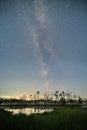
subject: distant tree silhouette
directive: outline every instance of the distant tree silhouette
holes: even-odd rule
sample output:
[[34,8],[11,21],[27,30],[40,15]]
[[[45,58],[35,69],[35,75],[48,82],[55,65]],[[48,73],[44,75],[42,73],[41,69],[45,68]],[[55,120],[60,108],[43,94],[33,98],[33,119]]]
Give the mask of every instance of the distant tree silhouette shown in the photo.
[[37,93],[37,100],[39,100],[39,97],[40,91],[37,91],[36,95]]
[[82,104],[82,102],[83,102],[81,97],[79,95],[78,100],[78,104]]
[[30,100],[32,100],[32,95],[30,93]]
[[47,97],[47,94],[45,92],[44,94],[44,98],[46,101]]
[[77,98],[77,97],[74,93],[73,98],[75,101]]
[[36,100],[36,94],[34,94],[33,97],[34,100]]
[[70,101],[71,96],[71,92],[67,91],[69,92],[66,93],[67,101]]
[[66,103],[66,102],[65,98],[61,97],[59,101],[60,104],[61,102],[61,105],[65,105]]
[[53,100],[53,94],[54,96],[53,92],[51,92],[51,96],[50,99]]
[[62,98],[65,98],[65,92],[63,91],[59,93],[60,100]]
[[58,101],[59,95],[59,91],[55,91],[54,95],[57,101]]

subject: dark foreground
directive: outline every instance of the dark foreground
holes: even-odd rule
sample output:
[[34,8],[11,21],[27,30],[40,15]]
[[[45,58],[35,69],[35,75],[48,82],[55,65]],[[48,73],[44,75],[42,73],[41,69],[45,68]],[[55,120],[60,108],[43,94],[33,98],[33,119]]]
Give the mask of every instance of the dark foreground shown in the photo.
[[62,107],[54,109],[54,111],[47,113],[49,112],[46,112],[42,114],[33,114],[28,116],[23,114],[20,114],[12,115],[12,113],[10,113],[4,110],[0,109],[0,130],[30,130],[87,130],[87,109],[79,108],[75,108],[71,107],[73,108],[65,107]]

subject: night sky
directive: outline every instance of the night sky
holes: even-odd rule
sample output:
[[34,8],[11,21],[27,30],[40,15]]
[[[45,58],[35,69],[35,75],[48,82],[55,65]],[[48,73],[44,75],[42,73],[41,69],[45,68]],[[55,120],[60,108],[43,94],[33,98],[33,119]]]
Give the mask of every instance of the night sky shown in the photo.
[[28,94],[26,95],[37,93],[35,92],[40,90],[41,94],[48,91],[53,92],[56,90],[63,91],[61,90],[67,91],[69,90],[75,94],[83,96],[87,96],[87,0],[0,0],[0,96],[20,96],[24,94]]

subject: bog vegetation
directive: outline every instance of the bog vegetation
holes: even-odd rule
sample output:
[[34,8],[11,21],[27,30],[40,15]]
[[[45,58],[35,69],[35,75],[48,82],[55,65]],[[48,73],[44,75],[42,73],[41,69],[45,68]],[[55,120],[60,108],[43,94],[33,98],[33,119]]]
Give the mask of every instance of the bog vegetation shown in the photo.
[[13,114],[2,109],[0,109],[0,129],[3,130],[1,129],[10,130],[87,130],[87,109],[86,109],[79,107],[64,107],[60,106],[62,107],[54,108],[55,109],[51,112],[46,112],[42,114],[35,114],[29,115],[21,114],[17,114],[13,115]]

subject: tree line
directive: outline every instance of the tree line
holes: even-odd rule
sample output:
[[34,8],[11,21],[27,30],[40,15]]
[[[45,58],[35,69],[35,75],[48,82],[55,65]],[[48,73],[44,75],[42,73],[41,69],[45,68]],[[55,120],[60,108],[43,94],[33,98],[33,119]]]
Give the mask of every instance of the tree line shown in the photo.
[[57,91],[49,93],[50,92],[44,93],[43,97],[40,93],[40,91],[38,91],[33,95],[31,95],[30,93],[29,98],[28,100],[27,97],[25,94],[21,97],[20,98],[20,99],[13,98],[5,99],[7,98],[3,99],[5,98],[0,98],[0,105],[80,105],[82,104],[87,105],[87,99],[85,98],[80,97],[82,96],[78,96],[69,91],[65,92],[66,91]]

